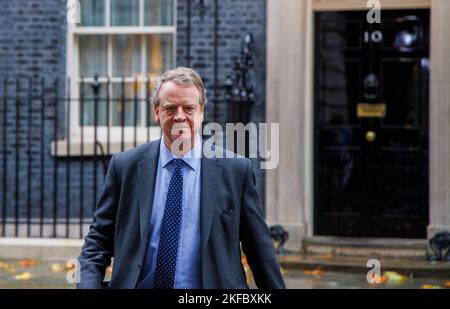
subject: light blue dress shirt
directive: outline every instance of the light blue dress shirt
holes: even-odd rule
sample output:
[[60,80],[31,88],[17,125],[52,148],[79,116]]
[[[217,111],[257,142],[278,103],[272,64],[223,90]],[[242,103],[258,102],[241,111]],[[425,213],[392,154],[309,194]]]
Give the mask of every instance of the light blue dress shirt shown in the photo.
[[[180,158],[186,163],[182,166],[183,184],[183,194],[182,205],[183,209],[181,234],[179,243],[178,254],[175,276],[174,288],[179,289],[190,289],[201,288],[201,267],[200,244],[200,185],[202,144],[200,136],[197,134],[197,139],[193,149]],[[142,282],[141,280],[136,288],[152,288],[156,266],[157,256],[159,246],[161,225],[170,181],[174,166],[171,160],[176,158],[166,146],[162,137],[160,145],[160,150],[153,207],[151,219],[149,244],[147,248],[143,270]]]

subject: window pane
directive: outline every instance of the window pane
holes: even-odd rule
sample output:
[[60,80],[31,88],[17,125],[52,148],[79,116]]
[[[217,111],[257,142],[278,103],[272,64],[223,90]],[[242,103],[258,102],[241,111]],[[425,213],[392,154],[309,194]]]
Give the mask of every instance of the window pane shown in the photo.
[[173,0],[145,0],[145,12],[144,10],[145,18],[145,25],[156,25],[169,26],[173,25],[173,17],[174,11],[173,9],[174,5]]
[[80,3],[81,8],[80,12],[81,22],[79,26],[105,26],[105,0],[81,0]]
[[106,98],[107,84],[101,82],[98,97],[96,102],[94,99],[94,94],[91,82],[86,82],[80,86],[80,99],[83,95],[83,114],[81,111],[81,99],[80,102],[80,125],[89,126],[94,126],[94,107],[97,103],[97,126],[107,126],[107,102]]
[[134,26],[139,25],[139,0],[111,0],[111,26]]
[[146,46],[147,74],[153,77],[160,75],[167,70],[173,68],[173,34],[154,34],[146,36]]
[[107,36],[101,35],[86,35],[84,36],[79,36],[80,69],[80,77],[93,77],[97,73],[101,76],[107,76]]
[[134,76],[141,72],[141,35],[117,35],[113,37],[113,76],[118,77],[127,77]]
[[[134,118],[135,102],[134,98],[135,88],[134,82],[129,82],[124,84],[124,86],[120,83],[113,83],[113,109],[112,113],[113,121],[113,126],[121,126],[123,121],[124,126],[134,126],[135,123]],[[140,117],[143,103],[146,100],[142,100],[140,94],[141,84],[138,84],[137,95],[138,99],[137,108],[137,126],[141,125]],[[124,119],[122,120],[122,115]]]

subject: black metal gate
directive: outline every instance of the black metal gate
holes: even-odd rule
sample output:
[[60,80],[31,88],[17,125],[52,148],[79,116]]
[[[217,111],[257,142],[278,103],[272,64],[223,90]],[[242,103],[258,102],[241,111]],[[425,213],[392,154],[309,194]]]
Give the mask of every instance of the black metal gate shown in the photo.
[[314,166],[315,184],[315,234],[339,236],[425,238],[428,221],[428,136],[429,10],[395,10],[382,12],[382,22],[370,24],[366,19],[367,12],[360,11],[346,12],[318,12],[315,17],[315,162]]

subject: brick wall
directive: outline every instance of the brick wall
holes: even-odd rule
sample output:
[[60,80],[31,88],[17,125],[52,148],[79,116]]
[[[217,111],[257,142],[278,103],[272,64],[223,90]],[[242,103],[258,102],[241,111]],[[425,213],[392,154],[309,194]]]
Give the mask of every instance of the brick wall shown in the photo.
[[44,1],[38,0],[0,0],[0,76],[10,75],[11,76],[45,76],[48,78],[52,78],[64,76],[65,72],[66,21],[65,8],[65,2],[61,0],[48,0]]

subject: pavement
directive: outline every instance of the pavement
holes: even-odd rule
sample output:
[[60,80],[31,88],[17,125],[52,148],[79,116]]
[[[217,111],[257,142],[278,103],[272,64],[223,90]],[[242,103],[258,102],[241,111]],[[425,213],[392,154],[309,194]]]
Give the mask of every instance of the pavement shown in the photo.
[[[450,288],[450,262],[433,262],[423,259],[378,257],[374,259],[379,262],[379,275],[373,272],[374,268],[372,263],[369,268],[366,263],[374,258],[347,256],[337,256],[330,254],[291,254],[278,258],[283,271],[283,275],[288,288],[299,289],[317,288],[322,289],[427,289]],[[368,283],[368,274],[377,279],[375,283]]]
[[381,271],[388,271],[397,272],[409,277],[432,278],[441,278],[450,280],[450,262],[436,261],[427,261],[426,258],[397,258],[378,256],[365,257],[361,256],[342,256],[331,254],[290,254],[279,257],[279,261],[282,267],[287,270],[319,269],[323,270],[352,273],[362,273],[366,274],[371,269],[367,266],[368,260],[375,260],[379,262]]
[[[361,257],[338,257],[330,255],[310,255],[290,254],[279,258],[287,288],[294,289],[407,289],[427,289],[450,288],[450,262],[430,262],[422,260],[402,259],[380,259],[381,268],[378,283],[368,284],[367,279],[367,273],[372,269],[365,266],[368,260]],[[11,260],[0,260],[0,288],[25,289],[74,289],[76,284],[67,282],[72,278],[73,269],[63,261],[46,261],[24,258]],[[249,279],[250,287],[255,287],[250,272]],[[111,276],[111,271],[107,270],[107,278]]]

